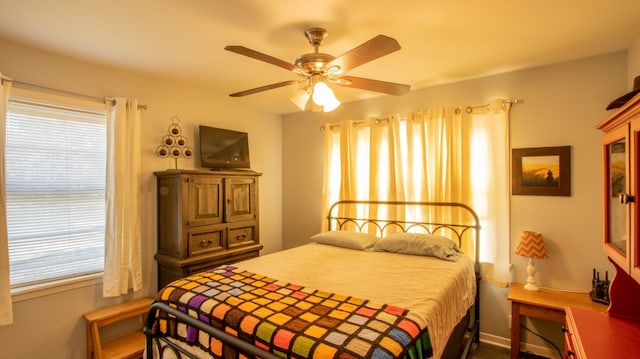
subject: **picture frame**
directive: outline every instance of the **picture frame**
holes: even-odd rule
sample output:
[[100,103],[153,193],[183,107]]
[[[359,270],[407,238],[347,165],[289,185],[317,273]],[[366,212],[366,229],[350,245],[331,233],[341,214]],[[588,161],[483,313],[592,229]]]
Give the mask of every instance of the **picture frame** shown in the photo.
[[545,147],[512,149],[512,195],[564,196],[571,196],[571,146],[557,146],[555,147]]

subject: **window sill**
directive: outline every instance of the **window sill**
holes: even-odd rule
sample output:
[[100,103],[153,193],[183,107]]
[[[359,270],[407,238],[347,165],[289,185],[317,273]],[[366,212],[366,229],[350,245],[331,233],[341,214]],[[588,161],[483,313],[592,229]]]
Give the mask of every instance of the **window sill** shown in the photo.
[[102,283],[103,272],[76,277],[43,283],[17,288],[11,289],[12,301],[14,303],[58,293],[75,289],[94,285]]

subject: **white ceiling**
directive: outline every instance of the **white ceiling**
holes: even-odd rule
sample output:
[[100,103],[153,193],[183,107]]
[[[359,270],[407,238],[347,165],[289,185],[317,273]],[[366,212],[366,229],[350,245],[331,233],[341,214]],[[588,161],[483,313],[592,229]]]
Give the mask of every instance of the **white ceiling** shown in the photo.
[[[337,56],[379,34],[395,38],[403,46],[401,50],[351,70],[346,74],[412,85],[413,90],[444,83],[624,50],[640,35],[640,1],[636,0],[346,0],[116,0],[105,1],[85,0],[0,0],[0,36],[62,54],[117,67],[180,79],[205,86],[222,95],[277,82],[297,79],[295,74],[278,67],[223,50],[225,45],[241,45],[293,63],[300,54],[314,52],[302,32],[309,27],[324,27],[330,32],[320,51]],[[287,87],[234,99],[240,103],[276,113],[296,112],[297,108],[288,100],[294,89]],[[377,96],[377,93],[352,89],[339,89],[335,94],[344,102]]]

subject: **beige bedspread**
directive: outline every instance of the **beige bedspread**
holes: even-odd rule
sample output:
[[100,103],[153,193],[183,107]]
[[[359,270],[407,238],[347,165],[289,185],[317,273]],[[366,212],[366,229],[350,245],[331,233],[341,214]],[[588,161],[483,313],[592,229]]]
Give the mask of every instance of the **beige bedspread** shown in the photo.
[[456,263],[431,257],[408,255],[385,252],[368,252],[314,243],[305,245],[241,262],[241,268],[269,276],[285,282],[299,284],[320,290],[368,299],[374,302],[395,305],[411,310],[409,317],[422,327],[428,326],[434,351],[434,358],[440,358],[450,333],[474,302],[476,287],[472,260],[466,256],[462,256]]
[[[408,318],[412,319],[422,327],[428,327],[434,354],[433,358],[440,358],[452,330],[473,304],[476,290],[475,274],[472,260],[466,256],[462,256],[456,263],[431,257],[381,252],[368,252],[315,243],[311,243],[302,246],[251,259],[235,264],[243,269],[262,274],[286,283],[292,283],[319,290],[367,299],[374,303],[395,305],[409,310]],[[199,348],[190,346],[187,350],[195,355],[206,355]]]

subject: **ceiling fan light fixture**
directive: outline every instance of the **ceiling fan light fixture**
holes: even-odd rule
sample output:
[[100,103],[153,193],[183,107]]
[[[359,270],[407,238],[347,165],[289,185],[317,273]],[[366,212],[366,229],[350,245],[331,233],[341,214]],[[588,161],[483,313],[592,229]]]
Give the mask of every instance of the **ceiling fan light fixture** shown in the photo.
[[323,111],[325,112],[329,112],[334,110],[338,107],[340,106],[341,102],[334,96],[333,96],[327,100],[323,106]]
[[333,110],[338,107],[341,103],[335,96],[331,89],[323,79],[316,78],[313,88],[312,100],[316,104],[323,107],[323,112],[329,112]]
[[329,101],[330,97],[335,97],[332,90],[328,86],[324,81],[318,81],[314,84],[313,91],[313,95],[312,97],[314,102],[318,105],[323,106],[325,102]]
[[308,101],[311,96],[310,89],[309,87],[306,87],[299,89],[290,99],[295,105],[303,111],[305,110]]

